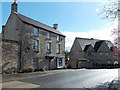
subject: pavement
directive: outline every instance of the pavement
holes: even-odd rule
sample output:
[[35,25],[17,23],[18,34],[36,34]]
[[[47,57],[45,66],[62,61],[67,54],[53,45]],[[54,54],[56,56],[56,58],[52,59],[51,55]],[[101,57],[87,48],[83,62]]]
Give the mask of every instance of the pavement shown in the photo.
[[36,76],[37,74],[37,76],[41,75],[39,76],[43,75],[50,74],[56,71],[52,70],[51,72],[51,70],[49,71],[43,71],[33,72],[27,73],[23,73],[9,74],[3,74],[2,77],[2,82],[6,82],[11,81],[24,79],[30,77],[28,78],[32,78]]
[[[3,78],[2,83],[2,87],[5,88],[37,88],[61,88],[59,87],[64,88],[89,88],[94,86],[96,85],[94,84],[100,84],[93,88],[108,88],[108,90],[110,90],[114,88],[116,90],[120,90],[120,83],[118,79],[119,78],[114,78],[117,77],[109,72],[113,71],[112,72],[116,70],[91,70],[81,69],[77,70],[77,69],[75,70],[58,70],[42,71],[30,73],[19,74],[15,74],[3,75],[2,78]],[[106,77],[106,81],[104,80]],[[101,84],[101,82],[105,82]],[[104,75],[101,74],[104,73]],[[85,87],[88,86],[90,87]],[[95,89],[90,89],[93,90]],[[116,73],[115,71],[114,73]],[[91,81],[91,85],[90,83]],[[109,77],[110,76],[112,77]],[[113,77],[114,76],[116,77]],[[99,80],[96,80],[97,79]]]

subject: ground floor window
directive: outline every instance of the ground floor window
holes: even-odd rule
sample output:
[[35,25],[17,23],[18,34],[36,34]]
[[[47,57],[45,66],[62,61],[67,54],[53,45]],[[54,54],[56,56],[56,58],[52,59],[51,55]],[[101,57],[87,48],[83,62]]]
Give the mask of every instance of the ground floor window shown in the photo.
[[33,61],[33,65],[35,69],[38,69],[38,58],[34,58]]
[[57,62],[57,67],[59,67],[63,66],[63,58],[56,58]]

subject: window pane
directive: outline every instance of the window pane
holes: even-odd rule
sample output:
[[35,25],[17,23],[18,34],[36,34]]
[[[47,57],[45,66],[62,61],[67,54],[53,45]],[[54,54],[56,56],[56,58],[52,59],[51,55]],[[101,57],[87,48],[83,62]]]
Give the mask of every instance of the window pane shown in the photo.
[[37,36],[38,36],[38,29],[36,28],[34,28],[34,35]]
[[58,67],[63,66],[62,58],[57,58],[58,66]]
[[57,53],[60,53],[60,44],[57,44],[56,49],[57,49]]
[[34,51],[38,51],[39,49],[39,41],[37,40],[33,40],[33,49]]
[[51,51],[51,43],[47,42],[47,51]]
[[60,37],[61,36],[57,35],[57,41],[60,41]]
[[51,35],[49,31],[47,34],[47,38],[50,39],[51,37]]
[[35,58],[33,60],[33,65],[36,70],[38,67],[38,60],[39,59]]

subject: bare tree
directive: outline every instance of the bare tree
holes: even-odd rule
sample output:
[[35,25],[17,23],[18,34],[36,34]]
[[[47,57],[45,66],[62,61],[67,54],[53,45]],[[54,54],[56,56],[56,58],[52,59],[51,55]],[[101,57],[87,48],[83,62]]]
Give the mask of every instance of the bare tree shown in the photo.
[[99,13],[104,15],[104,17],[102,18],[107,19],[113,22],[117,21],[115,22],[117,22],[116,28],[115,26],[112,31],[112,35],[114,36],[114,44],[116,45],[117,49],[115,48],[113,49],[114,55],[119,61],[120,59],[120,28],[119,24],[120,20],[120,0],[108,0],[108,3],[105,5],[104,6],[101,12]]

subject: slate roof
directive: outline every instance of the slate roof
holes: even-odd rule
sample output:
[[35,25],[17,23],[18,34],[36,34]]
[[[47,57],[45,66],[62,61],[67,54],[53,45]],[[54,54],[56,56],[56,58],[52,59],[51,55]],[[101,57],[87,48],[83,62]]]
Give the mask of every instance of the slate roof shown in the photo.
[[[106,42],[107,46],[108,44],[109,49],[113,46],[115,46],[110,42],[112,41],[106,40],[102,40],[90,38],[82,38],[76,37],[76,38],[78,41],[82,49],[83,50],[87,50],[90,45],[93,47],[94,47],[95,50],[97,50],[103,42]],[[95,46],[95,44],[96,44],[96,45]]]
[[24,22],[35,26],[43,29],[47,31],[49,31],[60,35],[64,36],[61,32],[55,29],[54,28],[39,22],[30,18],[19,13],[14,12],[18,17],[20,20]]
[[90,38],[92,39],[86,38],[78,38],[77,36],[76,40],[77,39],[83,51],[86,45],[90,45],[90,43],[93,48],[95,44],[98,40],[99,39],[94,39]]

